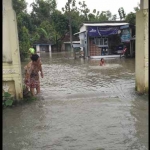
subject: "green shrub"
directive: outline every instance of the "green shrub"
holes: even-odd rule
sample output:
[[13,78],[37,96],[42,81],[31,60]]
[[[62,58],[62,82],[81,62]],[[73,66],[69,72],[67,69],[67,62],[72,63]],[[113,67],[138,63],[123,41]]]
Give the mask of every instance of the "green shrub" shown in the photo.
[[14,97],[9,93],[8,92],[4,92],[3,95],[3,104],[2,102],[3,106],[8,107],[8,106],[12,106],[14,101]]

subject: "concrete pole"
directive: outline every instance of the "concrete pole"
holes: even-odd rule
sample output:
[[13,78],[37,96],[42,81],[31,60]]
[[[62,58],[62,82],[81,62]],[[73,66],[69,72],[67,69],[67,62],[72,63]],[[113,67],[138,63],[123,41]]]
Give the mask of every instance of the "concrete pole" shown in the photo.
[[148,71],[149,73],[148,64],[149,59],[148,52],[148,43],[149,35],[148,28],[149,30],[148,19],[148,14],[149,16],[148,9],[148,0],[145,0],[141,1],[141,10],[136,13],[136,43],[135,66],[135,70],[136,86],[136,90],[141,93],[143,93],[148,92],[149,88],[148,83],[149,78],[148,77]]
[[12,1],[10,0],[4,0],[3,3],[3,22],[2,20],[3,26],[3,88],[2,92],[7,92],[14,96],[16,100],[21,100],[23,97],[23,90],[22,77],[21,68],[20,55],[19,46],[18,35],[17,24],[16,15],[12,7]]
[[51,52],[51,45],[49,45],[49,52]]
[[[70,42],[71,52],[73,52],[72,43],[72,31],[71,20],[71,16],[69,16],[69,25],[70,37]],[[69,11],[69,13],[70,13],[70,12]]]

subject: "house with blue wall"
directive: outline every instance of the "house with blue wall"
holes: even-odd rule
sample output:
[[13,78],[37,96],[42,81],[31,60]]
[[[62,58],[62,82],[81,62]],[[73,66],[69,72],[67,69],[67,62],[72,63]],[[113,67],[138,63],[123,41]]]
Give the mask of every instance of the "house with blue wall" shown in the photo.
[[133,42],[135,38],[135,33],[134,29],[135,27],[124,21],[106,21],[104,22],[85,22],[81,25],[80,30],[79,32],[74,34],[75,35],[79,35],[80,43],[81,46],[82,44],[81,50],[85,52],[84,53],[85,57],[95,58],[108,57],[119,57],[123,50],[123,46],[120,45],[127,45],[130,56],[133,52]]

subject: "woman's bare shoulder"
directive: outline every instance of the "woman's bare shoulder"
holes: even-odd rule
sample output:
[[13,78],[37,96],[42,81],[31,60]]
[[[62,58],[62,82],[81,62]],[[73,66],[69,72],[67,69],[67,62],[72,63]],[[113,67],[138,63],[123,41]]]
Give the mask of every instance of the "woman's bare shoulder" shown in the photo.
[[23,68],[26,69],[30,67],[32,62],[30,62]]

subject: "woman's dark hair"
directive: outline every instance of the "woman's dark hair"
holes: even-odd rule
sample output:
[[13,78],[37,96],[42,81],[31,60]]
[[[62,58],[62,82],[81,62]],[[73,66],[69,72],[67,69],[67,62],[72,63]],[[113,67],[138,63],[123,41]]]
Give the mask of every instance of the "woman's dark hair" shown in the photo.
[[101,61],[105,59],[101,58]]
[[40,56],[36,54],[32,54],[32,56],[30,57],[32,61],[37,61],[39,57]]

